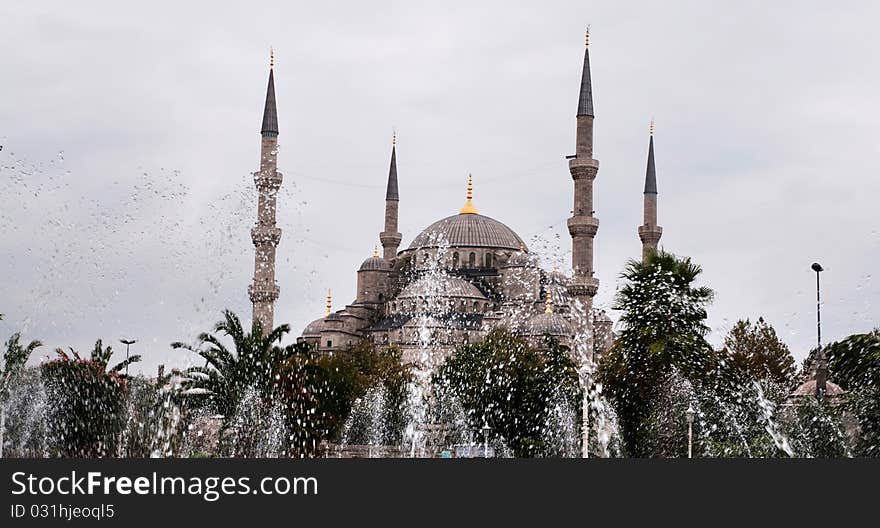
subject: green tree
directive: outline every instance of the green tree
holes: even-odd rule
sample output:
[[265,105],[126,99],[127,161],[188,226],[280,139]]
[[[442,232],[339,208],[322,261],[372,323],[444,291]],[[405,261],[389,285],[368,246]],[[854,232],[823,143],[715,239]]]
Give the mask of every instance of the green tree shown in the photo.
[[98,340],[88,359],[84,359],[71,347],[69,355],[62,349],[55,349],[59,359],[41,364],[41,374],[46,386],[48,402],[46,419],[49,448],[53,454],[77,457],[98,457],[118,455],[120,442],[126,419],[125,405],[127,392],[126,377],[122,372],[125,367],[140,360],[140,356],[135,355],[107,369],[112,353],[112,347],[102,347],[102,341]]
[[750,374],[753,378],[787,388],[791,386],[795,379],[796,372],[794,360],[786,344],[779,339],[774,328],[760,316],[754,324],[748,319],[737,321],[724,340],[725,350],[729,355],[735,366]]
[[[860,456],[880,456],[880,329],[876,329],[871,332],[851,335],[840,341],[829,344],[825,348],[830,380],[836,383],[847,392],[843,411],[850,413],[856,420],[858,428],[858,440],[855,447],[855,455]],[[805,372],[810,370],[818,352],[814,349],[805,361]]]
[[[403,431],[406,424],[407,386],[411,378],[410,366],[402,363],[401,352],[397,347],[378,348],[368,341],[361,341],[348,349],[330,354],[319,353],[311,348],[286,360],[279,376],[280,396],[287,404],[291,426],[291,452],[298,456],[317,455],[322,441],[341,442],[345,423],[351,419],[355,402],[365,397],[370,390],[380,390],[383,395],[380,442],[385,445],[401,445],[403,438]],[[374,440],[367,437],[366,425],[354,420],[355,424],[348,437],[350,443],[368,443]]]
[[571,359],[567,349],[548,337],[546,350],[538,350],[528,346],[523,340],[505,331],[499,330],[489,333],[483,341],[459,347],[438,370],[433,381],[438,400],[442,402],[456,401],[464,412],[468,429],[478,431],[487,424],[493,439],[503,442],[518,457],[561,456],[558,443],[553,441],[549,418],[561,400],[572,410],[579,410],[582,396],[576,366]]
[[[717,358],[704,338],[709,330],[705,323],[707,316],[706,308],[713,298],[713,291],[707,287],[694,285],[703,270],[689,258],[683,258],[662,251],[652,253],[643,261],[630,261],[621,276],[626,282],[616,296],[614,308],[622,311],[620,322],[622,327],[615,345],[600,361],[597,377],[616,412],[625,451],[630,456],[677,455],[681,448],[658,451],[657,441],[659,404],[674,374],[690,381],[704,379],[717,368]],[[675,418],[680,422],[684,416]]]

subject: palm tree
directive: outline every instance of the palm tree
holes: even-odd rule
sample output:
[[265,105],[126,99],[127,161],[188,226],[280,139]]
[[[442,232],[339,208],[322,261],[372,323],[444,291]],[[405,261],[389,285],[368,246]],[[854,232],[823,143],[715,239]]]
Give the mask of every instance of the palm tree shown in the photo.
[[676,369],[687,378],[703,377],[713,368],[711,348],[703,337],[710,331],[705,323],[707,306],[715,295],[710,288],[694,284],[703,270],[689,258],[680,258],[664,251],[650,253],[644,261],[629,261],[621,276],[626,282],[616,296],[614,308],[622,311],[620,334],[611,350],[600,360],[599,378],[617,411],[626,450],[632,456],[652,455],[649,443],[653,435],[647,426],[649,416],[655,411],[665,386]]
[[[20,342],[20,333],[15,333],[6,341],[5,345],[6,349],[3,356],[4,362],[2,371],[0,371],[0,457],[3,457],[3,448],[5,428],[6,410],[6,405],[9,398],[9,388],[15,378],[23,369],[33,351],[42,345],[41,341],[35,340],[31,341],[28,345],[22,346]],[[0,314],[0,319],[2,319],[2,314]]]
[[277,327],[267,334],[263,333],[260,323],[255,321],[249,333],[245,331],[238,316],[229,310],[224,310],[224,319],[215,325],[214,332],[224,334],[232,340],[234,352],[221,342],[221,337],[208,333],[199,334],[197,346],[176,342],[171,345],[174,349],[183,349],[196,353],[207,361],[204,367],[196,366],[183,371],[187,379],[183,383],[184,395],[206,395],[213,409],[228,421],[234,415],[247,390],[255,389],[263,400],[270,400],[280,366],[289,358],[298,353],[302,347],[295,345],[281,347],[279,343],[285,334],[289,333],[290,327],[287,323]]
[[0,371],[0,392],[5,393],[9,382],[12,377],[23,369],[33,351],[43,344],[38,340],[34,340],[24,347],[20,342],[20,333],[15,333],[5,343],[6,350],[4,353],[4,365],[2,371]]

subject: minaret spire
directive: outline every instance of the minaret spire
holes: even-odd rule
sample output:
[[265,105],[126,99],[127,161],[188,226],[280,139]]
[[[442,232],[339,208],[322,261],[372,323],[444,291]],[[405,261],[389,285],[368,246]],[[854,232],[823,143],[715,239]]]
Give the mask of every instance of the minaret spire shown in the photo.
[[589,29],[588,27],[585,38],[585,51],[578,105],[578,109],[577,116],[594,116],[593,108],[592,89],[589,50]]
[[472,175],[468,174],[468,179],[466,199],[464,206],[460,209],[460,214],[478,214],[477,208],[473,205],[472,201],[473,197],[473,186]]
[[274,314],[274,303],[279,296],[280,290],[275,280],[275,261],[276,249],[281,237],[281,230],[276,225],[276,197],[282,181],[282,174],[277,171],[278,127],[274,85],[274,50],[270,55],[270,70],[261,131],[261,153],[260,170],[254,174],[254,180],[258,195],[258,207],[256,224],[251,231],[252,240],[255,247],[255,263],[253,280],[248,289],[250,299],[253,304],[253,320],[255,324],[259,323],[264,334],[273,330]]
[[396,153],[397,136],[395,131],[392,138],[392,148],[390,165],[387,186],[386,190],[384,231],[380,232],[380,241],[383,247],[383,259],[390,260],[397,256],[397,250],[402,239],[402,235],[398,230],[399,198]]
[[644,189],[643,208],[643,225],[639,226],[638,231],[639,237],[642,243],[642,257],[644,262],[650,253],[656,251],[662,234],[662,228],[657,223],[658,195],[654,151],[654,123],[652,119],[649,129],[650,136]]
[[274,83],[274,50],[270,50],[270,66],[268,83],[262,122],[261,133],[264,137],[268,134],[278,136],[278,124]]
[[573,277],[567,291],[578,305],[577,310],[582,314],[577,320],[578,335],[583,336],[576,345],[582,349],[579,353],[591,357],[593,352],[592,337],[592,313],[593,299],[597,292],[599,281],[594,275],[593,259],[594,247],[594,238],[598,230],[599,220],[594,216],[593,205],[593,184],[599,168],[599,161],[593,158],[593,132],[594,110],[593,105],[589,50],[589,28],[586,36],[585,51],[576,118],[576,153],[568,157],[570,174],[574,182],[574,199],[573,216],[568,219],[568,227],[572,240],[572,257]]

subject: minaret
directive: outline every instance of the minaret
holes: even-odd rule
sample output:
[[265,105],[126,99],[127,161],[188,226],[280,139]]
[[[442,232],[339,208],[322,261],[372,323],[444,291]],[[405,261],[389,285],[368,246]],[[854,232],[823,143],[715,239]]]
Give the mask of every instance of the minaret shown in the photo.
[[657,250],[658,243],[662,235],[662,228],[657,223],[657,198],[658,194],[656,178],[654,152],[654,123],[652,119],[649,130],[650,134],[643,203],[644,224],[638,227],[639,237],[642,243],[642,257],[645,261],[649,254]]
[[274,51],[270,57],[270,69],[261,130],[261,153],[260,170],[254,174],[254,180],[258,195],[257,223],[251,230],[252,239],[255,249],[255,264],[253,281],[248,290],[253,306],[253,323],[259,322],[265,335],[273,329],[274,303],[279,296],[280,290],[275,280],[275,257],[276,249],[281,237],[281,231],[276,225],[276,196],[282,182],[282,174],[277,171],[277,147],[278,125],[274,85]]
[[398,248],[403,236],[398,230],[398,212],[399,200],[397,174],[396,159],[396,131],[392,140],[392,149],[388,180],[387,184],[385,204],[385,218],[384,231],[380,233],[380,240],[383,247],[383,259],[390,260],[396,257]]
[[568,157],[570,173],[574,181],[574,206],[573,215],[568,221],[568,227],[572,240],[572,258],[573,276],[567,292],[580,303],[584,316],[578,329],[589,337],[592,330],[592,301],[598,290],[599,280],[595,278],[593,265],[594,239],[598,229],[599,221],[593,214],[593,184],[599,168],[599,161],[593,158],[593,124],[594,118],[589,53],[589,32],[587,32],[586,43],[577,114],[576,154]]

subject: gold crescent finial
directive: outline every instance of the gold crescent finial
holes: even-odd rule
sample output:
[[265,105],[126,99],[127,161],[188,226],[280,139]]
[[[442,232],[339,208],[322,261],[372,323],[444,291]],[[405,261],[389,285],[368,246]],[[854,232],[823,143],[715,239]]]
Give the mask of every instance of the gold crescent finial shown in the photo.
[[549,291],[545,291],[545,314],[551,314],[553,313],[553,309],[551,300],[550,293]]
[[460,211],[460,214],[476,214],[479,212],[475,207],[472,202],[473,194],[473,190],[472,175],[468,174],[468,180],[466,202]]
[[270,47],[270,69],[273,68],[274,68],[274,48]]
[[332,310],[332,300],[331,291],[329,288],[326,300],[326,310],[325,317],[330,315]]
[[654,135],[655,127],[655,122],[653,118],[652,118],[649,125],[649,130],[650,136],[653,136]]
[[374,246],[373,257],[375,258],[379,257],[378,248],[377,246]]

